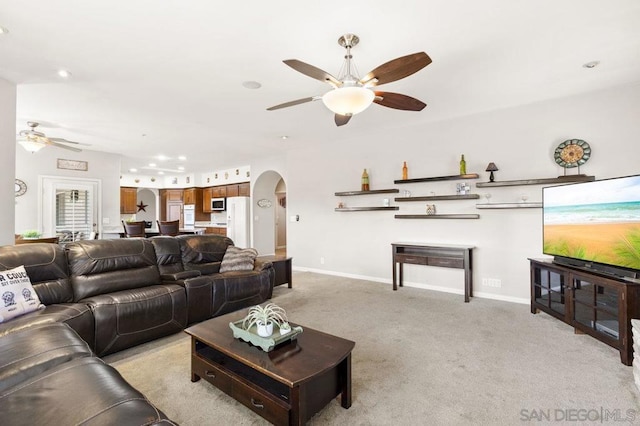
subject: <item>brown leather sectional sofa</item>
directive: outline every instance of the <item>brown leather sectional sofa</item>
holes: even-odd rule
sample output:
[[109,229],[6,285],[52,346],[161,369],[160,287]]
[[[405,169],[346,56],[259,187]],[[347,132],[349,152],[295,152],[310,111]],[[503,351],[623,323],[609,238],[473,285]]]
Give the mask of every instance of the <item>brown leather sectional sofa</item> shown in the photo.
[[265,301],[273,294],[274,272],[271,264],[256,261],[254,270],[218,273],[227,246],[234,244],[230,239],[215,235],[185,235],[181,236],[108,240],[90,240],[71,243],[64,248],[56,244],[32,244],[0,247],[0,271],[24,265],[34,288],[45,308],[0,324],[0,410],[2,424],[35,424],[42,423],[71,424],[174,424],[139,392],[126,383],[116,370],[102,362],[98,357],[180,331],[190,324]]

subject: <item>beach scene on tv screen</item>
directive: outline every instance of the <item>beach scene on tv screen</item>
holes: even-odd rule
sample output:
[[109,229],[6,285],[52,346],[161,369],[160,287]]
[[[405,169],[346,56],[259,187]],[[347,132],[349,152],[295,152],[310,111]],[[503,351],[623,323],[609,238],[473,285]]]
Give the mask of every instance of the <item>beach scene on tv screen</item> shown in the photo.
[[543,214],[544,254],[573,258],[629,268],[640,269],[640,176],[626,177],[578,184],[544,188],[543,193],[544,208]]

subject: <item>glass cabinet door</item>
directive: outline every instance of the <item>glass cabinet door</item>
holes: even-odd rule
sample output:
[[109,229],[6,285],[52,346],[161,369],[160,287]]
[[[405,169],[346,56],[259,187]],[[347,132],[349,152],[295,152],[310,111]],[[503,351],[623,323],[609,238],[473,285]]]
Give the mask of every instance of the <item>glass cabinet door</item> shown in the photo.
[[617,290],[611,287],[577,277],[572,280],[573,292],[573,315],[576,322],[603,335],[615,340],[619,340],[620,333],[619,326],[619,294]]
[[533,270],[534,292],[534,299],[536,303],[540,304],[557,313],[564,317],[565,313],[565,288],[566,286],[564,274],[553,269],[535,265]]

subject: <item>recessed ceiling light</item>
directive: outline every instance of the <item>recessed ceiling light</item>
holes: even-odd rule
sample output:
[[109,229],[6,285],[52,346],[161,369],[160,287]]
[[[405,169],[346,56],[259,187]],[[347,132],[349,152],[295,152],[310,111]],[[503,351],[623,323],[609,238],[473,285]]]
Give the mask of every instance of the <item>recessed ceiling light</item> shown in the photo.
[[248,89],[258,89],[261,87],[261,83],[260,83],[256,81],[245,81],[242,83],[243,87],[244,87]]
[[586,63],[582,65],[585,68],[590,68],[588,69],[594,68],[599,65],[600,62],[598,61],[593,61]]
[[164,175],[164,172],[163,171],[159,171],[158,174],[160,175]]
[[169,157],[161,154],[161,155],[156,156],[158,157],[156,158],[161,161],[165,161],[169,160]]
[[68,78],[70,78],[72,74],[68,71],[63,69],[59,69],[57,73],[59,77],[67,79]]
[[290,137],[286,135],[282,135],[280,138],[283,140],[285,140],[289,138]]
[[132,173],[139,171],[135,168],[131,168],[130,167],[129,172],[133,172]]
[[9,33],[9,30],[4,27],[0,26],[0,34],[5,34]]
[[178,169],[178,170],[182,170],[181,171],[185,169],[183,166],[179,166]]
[[179,156],[178,159],[182,161],[186,160],[187,159],[186,156]]
[[149,167],[156,167],[157,164],[155,163],[149,163]]

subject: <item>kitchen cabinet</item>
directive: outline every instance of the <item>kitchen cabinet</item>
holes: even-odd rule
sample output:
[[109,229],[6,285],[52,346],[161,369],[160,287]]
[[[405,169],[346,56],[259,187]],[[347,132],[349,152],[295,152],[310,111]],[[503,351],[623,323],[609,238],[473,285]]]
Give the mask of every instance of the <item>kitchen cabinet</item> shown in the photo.
[[189,189],[185,189],[183,193],[184,203],[189,205],[191,204],[195,205],[196,203],[196,193],[198,189],[196,188],[187,188]]
[[167,189],[166,192],[167,197],[167,201],[178,201],[182,202],[183,200],[183,192],[185,192],[181,189]]
[[217,187],[212,187],[212,198],[222,198],[227,196],[227,187],[225,186],[215,186]]
[[183,204],[182,200],[183,196],[183,190],[165,189],[160,189],[160,214],[159,216],[161,221],[169,221],[180,220],[180,227],[183,227]]
[[120,214],[135,214],[137,211],[137,188],[133,187],[120,187]]
[[222,227],[206,227],[205,230],[205,234],[211,234],[225,236],[227,235],[226,228]]
[[178,220],[181,229],[184,226],[183,217],[183,202],[169,201],[167,202],[166,217],[166,221],[173,221]]
[[226,191],[227,197],[235,197],[239,196],[239,188],[237,184],[231,184],[226,186]]
[[212,198],[225,198],[227,197],[250,196],[250,182],[244,182],[237,184],[231,184],[220,186],[215,186],[210,188]]
[[213,188],[211,187],[206,187],[208,188],[203,188],[202,194],[203,202],[202,209],[203,213],[212,213],[211,206],[212,193]]
[[244,182],[246,183],[242,183],[238,184],[239,197],[240,196],[244,196],[249,197],[250,195],[250,183],[248,182]]

